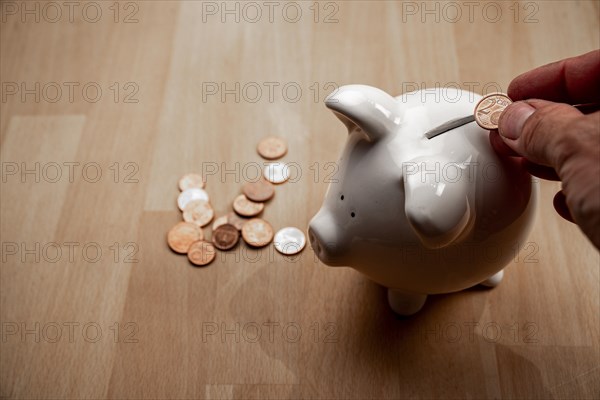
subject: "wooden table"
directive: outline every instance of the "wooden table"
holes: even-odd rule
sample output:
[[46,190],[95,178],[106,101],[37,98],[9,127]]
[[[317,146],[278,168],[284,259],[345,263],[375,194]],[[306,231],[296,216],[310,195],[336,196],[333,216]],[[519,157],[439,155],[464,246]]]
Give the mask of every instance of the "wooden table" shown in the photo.
[[258,252],[242,245],[205,268],[195,268],[165,244],[166,231],[182,217],[175,204],[178,178],[187,171],[203,172],[217,215],[228,212],[245,179],[254,176],[262,162],[254,147],[267,133],[286,137],[290,149],[284,160],[296,163],[302,176],[279,187],[263,215],[277,229],[287,225],[304,228],[320,206],[332,168],[345,141],[345,129],[323,105],[324,96],[337,86],[350,83],[367,83],[397,94],[418,88],[459,86],[479,93],[506,88],[514,76],[535,66],[599,48],[599,2],[395,2],[249,3],[136,1],[81,3],[4,1],[2,5],[1,42],[1,237],[1,398],[594,398],[600,394],[599,254],[578,229],[555,214],[551,201],[560,184],[540,181],[539,216],[529,240],[508,267],[504,282],[496,290],[473,290],[431,297],[419,315],[400,320],[387,307],[385,290],[349,268],[325,268],[308,248],[295,259],[286,259],[269,247]]

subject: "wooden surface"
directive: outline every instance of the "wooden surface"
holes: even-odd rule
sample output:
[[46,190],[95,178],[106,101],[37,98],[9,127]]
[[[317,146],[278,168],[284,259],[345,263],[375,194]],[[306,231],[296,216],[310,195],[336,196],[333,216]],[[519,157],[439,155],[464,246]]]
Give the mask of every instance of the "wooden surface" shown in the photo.
[[[335,2],[318,4],[317,24],[312,2],[296,3],[303,13],[298,22],[287,22],[282,15],[285,3],[277,3],[270,23],[267,6],[261,6],[262,18],[254,24],[255,11],[241,3],[239,24],[216,3],[142,1],[119,4],[98,2],[102,15],[96,23],[96,10],[77,2],[71,23],[65,4],[60,17],[45,3],[2,2],[1,47],[1,154],[3,177],[1,192],[1,304],[0,397],[11,398],[597,398],[600,392],[599,254],[577,228],[554,213],[550,200],[560,185],[541,181],[538,219],[528,242],[508,268],[503,284],[493,290],[476,290],[430,297],[424,309],[412,319],[398,319],[387,308],[385,290],[349,268],[325,268],[308,249],[291,261],[268,248],[258,252],[242,245],[205,268],[193,268],[184,257],[173,254],[164,243],[167,230],[182,217],[176,208],[177,180],[183,173],[217,167],[217,173],[208,177],[207,189],[219,216],[228,211],[246,176],[253,176],[260,161],[254,146],[267,133],[286,137],[290,149],[284,160],[297,163],[303,176],[279,187],[263,215],[276,229],[290,225],[304,228],[321,204],[329,162],[336,161],[345,139],[345,129],[321,103],[334,84],[367,83],[397,94],[420,87],[457,85],[480,93],[497,85],[504,90],[515,75],[539,65],[599,47],[599,2],[536,2],[506,3],[476,3],[472,16],[464,4],[459,17],[443,3],[428,2],[433,14],[425,14],[422,2]],[[229,90],[239,81],[239,103],[234,94],[208,95],[206,90],[224,82]],[[39,82],[39,102],[32,93],[21,97],[23,81],[30,90]],[[40,21],[21,11],[40,7]],[[285,18],[295,19],[295,8],[286,8]],[[103,91],[100,100],[92,103],[97,86]],[[20,173],[38,166],[39,175]],[[497,5],[503,14],[493,24]],[[74,87],[72,102],[67,85]]]

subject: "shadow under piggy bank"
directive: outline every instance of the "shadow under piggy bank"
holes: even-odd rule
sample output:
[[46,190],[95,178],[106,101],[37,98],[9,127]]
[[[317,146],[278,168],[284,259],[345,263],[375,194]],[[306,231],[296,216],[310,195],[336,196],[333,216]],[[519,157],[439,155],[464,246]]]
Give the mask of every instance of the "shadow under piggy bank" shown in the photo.
[[536,193],[530,177],[518,159],[498,156],[490,145],[488,132],[472,122],[431,139],[425,138],[425,132],[449,120],[471,114],[481,97],[473,93],[451,88],[411,92],[395,98],[376,88],[362,85],[348,85],[340,88],[326,99],[326,104],[348,129],[347,143],[338,162],[338,174],[328,188],[322,207],[309,224],[309,237],[313,250],[322,262],[331,266],[351,266],[379,284],[388,288],[388,302],[395,312],[402,315],[412,315],[421,309],[428,295],[455,292],[479,284],[494,287],[502,280],[504,268],[525,242],[534,218]]

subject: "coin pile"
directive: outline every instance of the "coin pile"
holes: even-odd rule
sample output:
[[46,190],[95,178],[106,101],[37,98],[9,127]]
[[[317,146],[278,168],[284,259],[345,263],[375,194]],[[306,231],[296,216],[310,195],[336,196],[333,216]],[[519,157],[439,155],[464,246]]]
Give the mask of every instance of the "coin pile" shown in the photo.
[[202,228],[210,222],[214,216],[214,211],[210,203],[208,194],[204,189],[205,183],[202,177],[197,174],[186,174],[179,181],[178,185],[181,192],[177,199],[177,204],[182,213],[184,221],[177,224],[167,233],[167,241],[170,248],[177,253],[186,254],[191,263],[195,265],[201,266],[209,264],[215,258],[216,254],[213,244],[205,239]]
[[[302,250],[306,243],[305,235],[300,229],[292,227],[283,228],[275,234],[271,225],[257,216],[263,212],[265,205],[275,194],[275,184],[283,183],[289,179],[288,166],[281,162],[270,162],[264,167],[263,176],[258,181],[246,183],[242,188],[242,192],[232,201],[233,212],[216,218],[208,194],[205,190],[205,182],[201,175],[191,173],[184,175],[179,181],[180,193],[177,200],[177,205],[182,212],[183,220],[174,226],[167,234],[167,241],[170,248],[175,252],[187,255],[191,263],[198,266],[209,265],[216,256],[216,249],[225,251],[234,248],[239,241],[240,235],[250,247],[258,248],[266,246],[276,238],[274,245],[278,252],[287,255],[296,254]],[[287,154],[287,144],[282,138],[271,136],[260,141],[257,147],[258,154],[266,160],[276,160]],[[208,225],[213,220],[211,242],[205,239],[202,228]]]

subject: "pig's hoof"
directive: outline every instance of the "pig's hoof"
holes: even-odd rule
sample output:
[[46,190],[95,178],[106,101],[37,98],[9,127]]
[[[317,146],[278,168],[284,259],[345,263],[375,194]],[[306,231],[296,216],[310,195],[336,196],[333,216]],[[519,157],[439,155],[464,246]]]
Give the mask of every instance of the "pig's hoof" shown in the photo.
[[495,287],[502,281],[504,273],[502,269],[500,271],[490,277],[482,282],[480,284],[484,286],[492,288]]
[[393,311],[399,315],[406,316],[412,315],[418,312],[423,306],[426,300],[427,295],[408,293],[393,289],[388,289],[388,302]]

